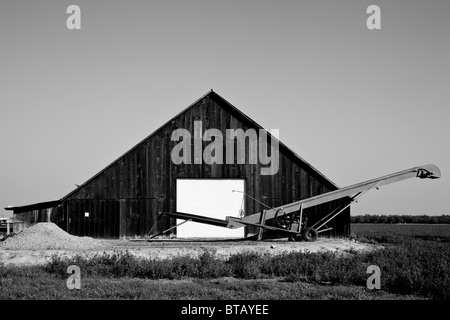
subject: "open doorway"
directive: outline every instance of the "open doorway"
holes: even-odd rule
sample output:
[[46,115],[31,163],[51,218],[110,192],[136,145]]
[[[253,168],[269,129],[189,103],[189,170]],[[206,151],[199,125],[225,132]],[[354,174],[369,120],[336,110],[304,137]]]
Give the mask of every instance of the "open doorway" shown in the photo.
[[[176,205],[177,211],[187,213],[225,220],[226,216],[233,216],[238,217],[241,209],[244,210],[243,192],[245,187],[244,180],[240,179],[177,179],[177,196]],[[235,237],[240,238],[244,237],[244,228],[231,229],[194,222],[191,221],[177,227],[177,237],[182,238],[200,237],[205,238],[233,238]],[[183,222],[184,220],[177,219],[177,224]],[[241,192],[232,192],[234,189]]]

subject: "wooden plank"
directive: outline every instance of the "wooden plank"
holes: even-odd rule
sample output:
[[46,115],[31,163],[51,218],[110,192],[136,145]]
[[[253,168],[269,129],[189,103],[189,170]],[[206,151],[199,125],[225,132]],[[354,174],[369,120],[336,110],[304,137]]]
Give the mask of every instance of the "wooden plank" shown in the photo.
[[[186,112],[186,114],[182,120],[180,127],[186,129],[192,134],[193,126],[193,111],[194,110],[190,109]],[[191,143],[191,147],[190,150],[191,156],[189,159],[189,164],[184,164],[183,166],[183,170],[185,174],[185,177],[192,177],[193,167],[192,162],[194,149],[193,147],[193,143]],[[191,137],[191,142],[192,140],[192,135]]]
[[[169,193],[168,198],[170,199],[169,202],[169,211],[176,211],[176,181],[178,169],[179,166],[174,164],[171,158],[170,152],[171,150],[171,138],[172,132],[177,128],[177,124],[176,126],[175,122],[171,130],[166,138],[169,152],[168,155],[169,159],[168,163],[169,167]],[[150,226],[148,226],[147,229],[150,230]]]
[[103,202],[103,209],[105,217],[104,232],[105,239],[106,238],[111,238],[113,233],[114,227],[114,217],[113,213],[111,209],[110,201],[106,200],[104,201]]
[[279,201],[277,198],[277,180],[275,175],[269,175],[270,177],[271,185],[270,192],[270,196],[272,200],[272,206],[277,206],[279,205]]
[[136,231],[138,235],[142,234],[144,225],[143,221],[144,217],[141,212],[143,192],[142,194],[142,161],[141,157],[142,153],[142,148],[140,148],[135,151],[136,155],[136,193],[135,197],[137,198],[136,201],[136,210],[135,214],[137,215],[136,219],[137,221],[136,222],[137,226]]
[[[257,160],[259,159],[258,154],[259,148],[258,144],[254,144],[246,143],[246,149],[248,149],[246,161],[248,161],[246,166],[250,169],[250,172],[246,172],[247,179],[245,180],[250,182],[249,189],[253,198],[261,200],[260,196],[258,184],[258,176],[260,173],[261,167],[258,161],[256,161],[256,164],[250,164],[250,160],[253,156]],[[253,213],[258,212],[259,204],[257,201],[250,199],[249,203],[251,204],[249,207],[249,212]],[[257,228],[253,228],[250,233],[255,233],[258,231]],[[245,128],[246,130],[249,128]]]
[[154,235],[160,232],[158,225],[155,226],[154,229],[153,226],[158,223],[157,222],[158,203],[158,201],[156,200],[152,200],[150,201],[151,207],[151,209],[150,209],[152,213],[149,220],[150,221],[149,225],[149,229],[148,233],[153,228],[152,233],[149,235]]
[[95,200],[93,201],[92,202],[93,210],[95,215],[94,226],[94,230],[95,238],[101,238],[101,231],[100,227],[101,225],[100,223],[101,219],[100,204],[100,200]]
[[89,212],[89,217],[85,217],[85,221],[87,229],[87,236],[91,237],[92,227],[92,213],[90,209],[90,200],[86,199],[85,201],[84,199],[84,204],[85,212]]
[[89,212],[89,200],[85,199],[82,201],[83,205],[83,210],[82,214],[83,220],[85,227],[85,235],[89,237],[90,237],[90,225],[91,219],[89,215],[89,217],[85,217],[85,212]]
[[132,223],[132,230],[131,235],[134,237],[136,237],[138,233],[139,227],[139,221],[137,218],[137,201],[134,199],[130,201],[130,216]]
[[196,128],[195,121],[203,121],[202,116],[201,104],[204,102],[202,101],[194,107],[194,117],[193,130],[191,131],[192,137],[192,143],[194,147],[193,159],[194,177],[198,177],[198,178],[202,177],[202,165],[198,163],[202,163],[201,151],[203,150],[203,146],[202,137],[204,130],[204,125],[202,125],[201,132],[198,132],[199,128]]
[[71,222],[70,205],[71,200],[67,200],[67,201],[63,203],[63,205],[65,216],[65,231],[69,233],[69,234],[73,234],[71,227],[70,220]]
[[80,222],[79,207],[78,203],[79,201],[78,199],[74,199],[73,213],[74,231],[74,235],[81,236],[82,236],[81,224]]
[[76,199],[75,198],[72,202],[72,204],[71,209],[73,214],[72,216],[73,230],[73,234],[79,236],[81,235],[80,230],[79,220],[78,213],[78,200]]
[[[166,205],[165,210],[170,211],[174,209],[175,194],[173,192],[175,189],[174,183],[176,183],[172,175],[172,161],[170,152],[164,152],[165,156],[165,179],[165,184],[164,188],[165,192],[165,197]],[[165,150],[170,150],[170,138],[172,133],[172,129],[170,127],[165,133],[164,142],[164,146]],[[176,224],[170,224],[176,221],[170,220],[169,223],[169,226],[173,226]]]
[[[200,137],[203,142],[203,137],[206,130],[211,128],[210,117],[209,107],[210,103],[210,99],[206,99],[204,103],[201,105],[200,109],[200,113],[202,124],[202,131]],[[206,178],[211,177],[211,166],[205,163],[203,155],[204,148],[211,142],[205,141],[203,143],[202,141],[201,156],[201,168],[200,172],[201,176],[202,177]]]
[[[249,193],[253,198],[258,199],[258,196],[256,192],[256,186],[255,184],[256,180],[255,175],[257,174],[256,171],[260,171],[259,161],[256,161],[256,165],[253,161],[254,159],[258,159],[258,143],[254,144],[250,143],[249,139],[245,138],[245,163],[244,167],[248,168],[245,170],[246,184],[249,184],[248,189]],[[248,211],[252,213],[256,212],[256,206],[257,202],[252,199],[248,199],[249,209]],[[245,133],[249,128],[240,121],[240,125],[244,132]],[[249,228],[249,233],[256,234],[259,230],[256,228]],[[256,135],[259,139],[259,132],[256,132]]]
[[82,235],[84,236],[88,236],[89,230],[89,219],[85,217],[85,212],[87,212],[86,204],[86,200],[82,199],[84,200],[79,200],[80,208],[79,215],[80,213],[80,220],[82,224],[83,228],[83,232]]
[[[222,176],[226,178],[230,178],[231,176],[231,168],[235,165],[228,163],[227,155],[227,152],[231,151],[227,149],[230,147],[226,147],[229,145],[227,141],[228,141],[226,134],[224,137],[224,164],[222,170]],[[221,120],[222,122],[222,126],[226,128],[227,129],[231,129],[231,122],[230,115],[227,113],[222,112]],[[234,149],[232,152],[233,152],[234,155]]]
[[121,196],[125,199],[126,199],[130,198],[131,194],[130,192],[131,188],[130,165],[130,157],[128,154],[127,156],[124,160],[124,174],[123,178],[124,186],[124,194]]
[[142,158],[142,146],[135,151],[136,155],[136,198],[140,198],[144,197],[143,186],[143,176],[142,178],[143,172],[143,166],[142,162],[144,161]]
[[147,157],[149,157],[148,162],[149,160],[148,177],[148,191],[149,197],[157,197],[157,192],[156,194],[157,189],[156,180],[157,180],[156,173],[158,169],[157,167],[156,160],[155,152],[156,148],[156,143],[155,139],[151,139],[149,143],[150,143],[149,147],[147,151]]
[[120,220],[120,203],[119,201],[115,201],[113,202],[114,214],[116,222],[113,236],[114,236],[115,239],[119,239],[120,237],[120,227],[121,229]]
[[283,188],[283,183],[284,183],[282,174],[285,170],[283,161],[279,161],[279,166],[278,171],[277,173],[273,175],[275,183],[275,198],[276,196],[277,205],[282,205],[286,203],[283,199],[283,192],[282,194]]
[[108,218],[110,221],[108,224],[107,232],[107,236],[109,239],[114,238],[116,228],[120,228],[119,223],[120,225],[120,219],[116,219],[119,217],[116,214],[116,206],[115,201],[107,200],[106,202],[105,200],[106,211],[107,209]]
[[[160,194],[158,186],[158,178],[157,173],[160,170],[158,164],[157,159],[157,155],[159,150],[157,148],[157,141],[156,139],[152,139],[151,144],[151,157],[150,161],[151,165],[150,170],[150,183],[151,191],[150,193],[152,197],[159,198]],[[155,218],[154,215],[151,220],[151,224],[152,222],[152,225]],[[163,231],[161,230],[154,230],[157,232]]]
[[284,163],[283,164],[280,168],[282,177],[280,177],[282,181],[281,193],[282,199],[282,204],[292,202],[290,186],[290,171],[291,167],[286,158],[282,156],[280,156],[280,163]]
[[[155,174],[155,163],[153,153],[153,149],[154,143],[150,140],[147,148],[148,166],[148,170],[147,177],[148,175],[147,188],[147,193],[150,198],[154,197],[156,196],[155,191],[155,183],[156,179]],[[152,210],[147,213],[147,220],[149,221],[149,225],[153,225],[154,215],[156,214],[152,206]]]
[[[254,176],[253,177],[254,181],[254,185],[255,193],[254,191],[255,198],[262,202],[263,202],[262,196],[261,181],[261,165],[259,164],[255,166]],[[263,210],[263,206],[258,202],[255,202],[254,208],[255,212],[260,212]]]
[[145,220],[146,216],[145,217],[146,209],[146,200],[144,199],[140,199],[139,202],[139,215],[140,225],[139,234],[137,234],[141,237],[145,234],[146,226]]
[[[168,156],[170,157],[165,151],[165,136],[166,132],[162,130],[161,134],[159,150],[160,156],[160,171],[161,173],[159,183],[162,196],[163,194],[164,200],[164,211],[168,210],[166,203],[169,196],[167,190],[167,161]],[[169,219],[166,223],[170,223]],[[167,229],[170,225],[166,225]]]
[[139,236],[143,233],[143,226],[144,228],[142,212],[143,210],[143,200],[139,199],[137,199],[134,201],[135,205],[135,211],[134,211],[136,222],[136,235]]
[[103,235],[105,238],[109,238],[110,237],[110,233],[112,221],[112,218],[109,209],[108,204],[108,200],[102,200],[101,203],[101,208],[102,216],[104,217],[103,222],[102,228],[103,230]]
[[131,236],[132,228],[131,224],[132,222],[130,216],[130,204],[128,200],[124,200],[124,204],[123,205],[125,210],[124,211],[126,221],[125,225],[126,229],[125,234],[126,237],[130,237]]
[[[150,183],[149,185],[150,179],[150,160],[148,156],[149,152],[149,146],[150,144],[148,140],[145,144],[143,151],[144,163],[144,173],[143,171],[144,183],[143,191],[146,199],[151,197],[150,191]],[[149,211],[146,210],[145,215],[145,225],[147,226],[149,223]]]
[[126,197],[126,174],[125,159],[121,159],[119,162],[119,198],[123,198]]
[[81,199],[94,198],[104,198],[105,196],[105,182],[101,180],[104,180],[104,173],[93,180],[87,185],[86,185],[84,189],[86,194],[79,198]]
[[127,209],[127,236],[130,237],[134,237],[136,232],[135,231],[136,225],[134,217],[134,212],[133,201],[129,200],[126,201]]
[[116,223],[114,213],[114,211],[111,204],[113,202],[109,200],[105,200],[104,203],[104,209],[108,220],[107,220],[105,232],[105,237],[110,240],[113,236],[113,231],[115,227]]
[[134,199],[137,195],[136,181],[137,175],[136,173],[137,169],[137,163],[136,152],[132,152],[130,155],[130,165],[129,170],[130,186],[129,197]]
[[111,179],[112,177],[111,185],[112,183],[111,192],[111,197],[109,197],[114,199],[119,197],[120,184],[119,176],[120,178],[120,168],[119,164],[116,164],[112,169],[112,174]]
[[66,231],[71,234],[73,235],[74,234],[73,227],[73,219],[71,211],[72,203],[72,201],[71,200],[67,200],[66,205],[66,229],[67,227]]
[[[247,202],[248,214],[254,213],[255,211],[255,203],[256,203],[253,199],[251,199],[256,197],[254,181],[254,177],[255,165],[248,165],[247,168],[246,174],[247,178],[244,181],[244,186],[246,186],[246,190],[243,191],[247,193],[247,194],[251,196],[253,198],[251,198],[245,197],[247,198]],[[257,228],[249,226],[247,232],[250,234],[256,234],[258,230]]]
[[[238,176],[239,166],[237,158],[238,153],[236,139],[232,140],[231,139],[226,141],[226,153],[232,152],[233,156],[233,161],[232,163],[228,163],[232,161],[227,159],[226,158],[228,164],[227,166],[226,166],[228,170],[226,170],[227,173],[229,178],[235,178]],[[237,120],[233,117],[230,114],[229,119],[229,129],[236,129],[237,125]]]
[[285,172],[285,180],[283,192],[284,196],[284,201],[287,202],[292,202],[294,198],[293,199],[292,180],[292,167],[291,162],[288,158],[283,155],[280,154],[280,157],[282,157],[284,161],[285,165],[284,164]]
[[226,160],[226,131],[228,127],[226,116],[226,114],[223,109],[223,108],[216,104],[218,110],[217,115],[218,113],[218,124],[221,131],[223,135],[223,152],[222,165],[219,165],[217,171],[218,177],[226,177],[225,167],[226,168],[227,167]]
[[144,198],[148,198],[147,191],[147,173],[148,169],[147,152],[148,143],[145,143],[142,147],[140,151],[141,153],[141,169],[140,173],[141,179],[141,197]]
[[158,196],[162,195],[163,189],[161,188],[162,186],[163,165],[162,160],[162,155],[163,149],[161,146],[162,135],[159,132],[158,137],[155,141],[156,145],[155,151],[156,157],[156,182],[155,191]]
[[301,198],[303,199],[307,198],[311,196],[310,187],[310,177],[308,173],[302,168],[300,168],[300,182]]
[[113,194],[112,189],[113,182],[111,169],[109,169],[105,171],[105,173],[101,176],[100,183],[102,183],[104,186],[103,191],[103,195],[100,195],[100,198],[104,198],[111,199]]
[[[218,115],[218,111],[216,105],[213,101],[209,101],[210,115],[210,123],[209,127],[215,129],[220,130],[221,128],[220,127]],[[210,165],[210,175],[208,175],[212,178],[220,177],[218,174],[218,168],[219,164],[215,163],[214,163]],[[223,131],[222,133],[222,137],[225,138],[225,135]],[[217,152],[217,150],[214,151]],[[213,155],[216,156],[216,154]]]
[[106,207],[105,200],[100,200],[98,201],[100,216],[99,231],[99,235],[101,235],[101,237],[106,238],[107,236],[107,220],[109,220],[109,218],[106,211]]
[[296,164],[292,162],[291,163],[291,182],[292,198],[296,201],[301,199],[300,197],[298,185],[299,180],[298,177],[298,168]]
[[99,199],[94,202],[96,218],[96,224],[95,228],[96,238],[102,238],[104,237],[103,232],[103,218],[101,208],[101,200]]
[[126,215],[125,200],[122,199],[118,201],[119,203],[119,219],[120,223],[119,228],[119,237],[121,238],[125,238],[126,236]]

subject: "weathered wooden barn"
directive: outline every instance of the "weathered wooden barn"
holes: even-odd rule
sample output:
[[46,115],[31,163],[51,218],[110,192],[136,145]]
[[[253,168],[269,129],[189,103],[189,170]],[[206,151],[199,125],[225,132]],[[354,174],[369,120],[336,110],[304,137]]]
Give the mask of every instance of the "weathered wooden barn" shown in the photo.
[[[234,163],[226,163],[225,159],[220,163],[188,163],[175,164],[171,159],[171,151],[180,142],[171,140],[172,134],[176,129],[183,128],[194,133],[194,121],[202,121],[202,133],[209,129],[219,129],[225,137],[227,129],[258,130],[263,128],[212,90],[210,91],[105,168],[74,190],[59,200],[24,206],[6,208],[14,211],[14,218],[24,221],[27,225],[42,221],[50,220],[71,234],[99,238],[112,238],[143,237],[161,232],[176,224],[176,220],[172,218],[157,219],[159,211],[176,211],[176,179],[244,179],[245,191],[250,197],[245,197],[245,215],[261,211],[262,205],[252,197],[270,206],[276,206],[338,189],[335,184],[286,146],[279,141],[279,169],[275,175],[261,175],[261,163],[252,164],[248,162],[252,149],[248,144],[245,150],[247,160],[244,164],[238,163],[236,155]],[[327,225],[334,228],[321,236],[344,237],[350,233],[350,210],[349,208]],[[347,200],[343,199],[308,209],[304,212],[310,221],[316,221]],[[256,233],[255,227],[246,227],[246,236]],[[170,237],[176,236],[176,227],[163,236]],[[202,141],[203,148],[211,142]]]

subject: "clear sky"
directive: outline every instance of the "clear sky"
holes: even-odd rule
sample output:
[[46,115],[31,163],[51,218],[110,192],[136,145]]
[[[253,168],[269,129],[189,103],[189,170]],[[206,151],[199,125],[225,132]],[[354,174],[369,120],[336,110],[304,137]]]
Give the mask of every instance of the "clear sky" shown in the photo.
[[[347,1],[254,0],[112,1],[46,1],[0,0],[0,208],[59,199],[98,172],[212,88],[236,107],[267,129],[279,129],[280,140],[338,185],[344,186],[423,164],[434,163],[440,167],[443,178],[436,180],[412,179],[369,193],[352,207],[352,214],[449,214],[450,182],[450,120],[450,0]],[[68,30],[66,8],[73,3],[81,7],[81,30]],[[368,5],[378,5],[381,9],[381,30],[369,30],[366,25]],[[10,214],[0,209],[0,215]]]

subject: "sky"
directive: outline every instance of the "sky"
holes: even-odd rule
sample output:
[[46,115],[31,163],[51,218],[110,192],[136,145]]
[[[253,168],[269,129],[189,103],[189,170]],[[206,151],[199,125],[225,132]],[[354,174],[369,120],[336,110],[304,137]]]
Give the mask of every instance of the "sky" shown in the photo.
[[[60,199],[127,151],[189,105],[212,89],[266,129],[279,129],[280,140],[340,187],[431,162],[441,168],[442,178],[435,180],[411,179],[370,192],[352,206],[352,214],[449,214],[450,130],[450,0],[417,1],[409,0],[381,1],[220,0],[118,1],[47,1],[1,0],[0,8],[0,216],[10,216],[1,208]],[[77,4],[81,10],[81,30],[67,29],[67,7]],[[371,4],[381,7],[381,30],[369,30],[366,23],[370,15],[366,11]]]

